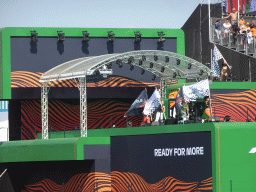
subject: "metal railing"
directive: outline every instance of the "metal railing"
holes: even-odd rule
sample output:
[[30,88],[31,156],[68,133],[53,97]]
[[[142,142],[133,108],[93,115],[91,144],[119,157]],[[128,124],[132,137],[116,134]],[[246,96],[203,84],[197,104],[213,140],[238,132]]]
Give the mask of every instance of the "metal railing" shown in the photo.
[[[256,57],[256,37],[251,36],[246,33],[240,33],[240,30],[238,33],[234,33],[232,29],[227,33],[224,32],[224,29],[223,24],[225,23],[226,19],[217,18],[212,17],[211,19],[210,32],[210,42],[216,44],[227,47],[227,48],[232,49],[238,52],[254,57]],[[215,29],[215,21],[219,19],[221,20],[221,30],[217,31]],[[255,21],[256,26],[256,22],[255,17],[247,17],[245,18],[244,17],[246,24],[248,21],[251,25],[252,21]],[[218,33],[220,34],[218,36],[217,32]]]

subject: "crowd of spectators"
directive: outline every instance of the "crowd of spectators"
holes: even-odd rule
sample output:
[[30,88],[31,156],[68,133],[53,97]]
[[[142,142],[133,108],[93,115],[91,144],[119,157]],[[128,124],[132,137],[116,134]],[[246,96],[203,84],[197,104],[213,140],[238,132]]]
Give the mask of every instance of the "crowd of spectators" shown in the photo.
[[226,19],[224,23],[222,23],[221,19],[217,19],[215,22],[215,31],[218,42],[223,36],[223,44],[228,44],[230,40],[233,45],[235,45],[239,43],[243,48],[243,49],[247,48],[245,47],[246,43],[250,46],[256,38],[256,27],[254,23],[254,20],[246,21],[242,15],[239,21],[238,20],[238,13],[240,13],[234,9],[236,8],[233,8],[232,12],[227,16],[223,18]]

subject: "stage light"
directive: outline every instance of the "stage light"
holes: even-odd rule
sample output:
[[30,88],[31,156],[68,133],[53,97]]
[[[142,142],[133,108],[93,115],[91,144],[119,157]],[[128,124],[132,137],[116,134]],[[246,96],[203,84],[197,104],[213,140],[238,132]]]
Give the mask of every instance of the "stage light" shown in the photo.
[[165,56],[165,62],[168,63],[169,61],[169,57],[167,56]]
[[141,74],[142,76],[145,72],[145,70],[143,69],[141,69]]
[[165,38],[162,37],[166,34],[163,33],[163,31],[159,32],[158,33],[159,38],[160,37],[158,41],[158,42],[162,42],[160,43],[165,42]]
[[192,65],[190,62],[188,65],[188,69],[191,69]]
[[180,65],[180,59],[177,59],[177,65]]
[[154,81],[156,77],[156,75],[153,75],[152,80]]
[[202,76],[204,72],[201,68],[199,75]]
[[111,69],[112,67],[112,62],[111,62],[107,64],[107,69]]
[[146,56],[144,55],[142,55],[142,61],[146,61]]
[[118,64],[123,61],[121,59],[117,59],[116,62],[116,64]]
[[58,35],[58,40],[59,42],[63,42],[65,38],[65,33],[64,33],[61,31],[57,31]]
[[141,66],[143,62],[140,58],[139,63],[140,67]]
[[153,64],[154,66],[153,62],[150,62],[150,68],[153,68]]
[[233,78],[233,82],[235,82],[238,78],[235,76]]
[[163,73],[165,69],[165,67],[163,65],[161,68],[161,72]]
[[132,57],[129,57],[128,62],[128,64],[130,64],[134,61],[134,57],[130,56]]
[[100,73],[99,69],[96,69],[95,72],[96,75],[100,75]]
[[123,64],[121,60],[119,63],[119,68],[122,68]]
[[83,41],[88,42],[89,40],[89,33],[86,32],[88,31],[84,31],[82,32],[83,34]]
[[175,71],[173,74],[173,78],[176,78],[177,74]]
[[158,56],[156,55],[154,55],[154,61],[157,61],[158,60]]
[[141,36],[142,34],[138,31],[133,33],[135,34],[135,42],[137,43],[141,42]]
[[134,65],[130,64],[130,70],[132,71],[134,69]]
[[110,42],[114,42],[115,36],[115,35],[112,31],[108,31],[108,41]]
[[38,42],[38,33],[35,32],[37,31],[30,31],[31,35],[31,40],[36,43]]

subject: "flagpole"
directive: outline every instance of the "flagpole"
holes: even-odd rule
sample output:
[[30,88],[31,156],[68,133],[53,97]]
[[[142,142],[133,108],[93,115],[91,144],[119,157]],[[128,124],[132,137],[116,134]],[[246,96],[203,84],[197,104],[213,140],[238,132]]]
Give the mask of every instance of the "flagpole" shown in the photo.
[[209,79],[208,79],[209,93],[210,106],[211,116],[213,116],[212,113],[211,99],[210,88]]

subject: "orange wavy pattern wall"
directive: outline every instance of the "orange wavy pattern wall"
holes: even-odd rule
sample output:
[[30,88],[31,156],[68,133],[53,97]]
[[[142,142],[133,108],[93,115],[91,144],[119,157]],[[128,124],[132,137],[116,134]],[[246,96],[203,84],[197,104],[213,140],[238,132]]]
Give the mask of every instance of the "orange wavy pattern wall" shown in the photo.
[[219,116],[223,118],[223,117],[228,116],[227,115],[231,117],[231,121],[238,122],[245,122],[247,118],[247,112],[248,114],[248,118],[253,122],[255,122],[256,112],[256,90],[254,89],[250,89],[252,90],[247,90],[236,93],[226,93],[220,94],[216,93],[211,95],[212,101],[212,108],[214,116]]
[[[137,81],[130,79],[122,77],[109,77],[109,78],[101,80],[97,82],[93,83],[87,83],[87,87],[154,87],[159,85],[159,82],[151,83]],[[13,71],[15,72],[11,72],[11,88],[28,87],[41,87],[41,85],[39,81],[43,73],[39,72],[36,73],[27,71]],[[77,87],[76,83],[75,81],[71,79],[72,80],[66,80],[62,81],[58,80],[59,81],[54,81],[50,83],[51,87]],[[175,80],[174,83],[176,82]]]
[[95,191],[99,192],[108,191],[116,192],[129,191],[152,192],[161,192],[168,191],[173,192],[182,191],[186,192],[197,191],[207,191],[212,190],[212,177],[199,182],[190,182],[180,181],[170,176],[165,178],[158,182],[154,184],[147,183],[143,178],[138,175],[134,173],[126,172],[122,172],[112,171],[111,175],[104,173],[95,172],[91,173],[84,173],[78,174],[74,176],[64,185],[60,185],[51,180],[46,178],[40,182],[30,185],[26,185],[24,190],[21,192],[33,192],[37,191],[48,192],[48,191],[55,192],[67,191],[79,191],[88,192]]
[[[126,127],[126,121],[131,121],[134,127],[140,126],[143,117],[142,115],[125,118],[124,117],[125,112],[130,108],[130,104],[114,100],[115,99],[103,99],[88,103],[88,129],[96,129],[102,127],[106,128],[110,128],[112,124],[119,128]],[[65,125],[65,131],[71,130],[75,127],[80,127],[80,106],[76,105],[68,104],[60,100],[50,100],[48,105],[49,109],[49,127],[53,127],[55,131],[64,131],[64,123]],[[21,112],[22,134],[22,138],[25,140],[30,139],[34,139],[35,135],[35,128],[37,132],[41,132],[41,105],[40,100],[23,100],[21,106]]]

